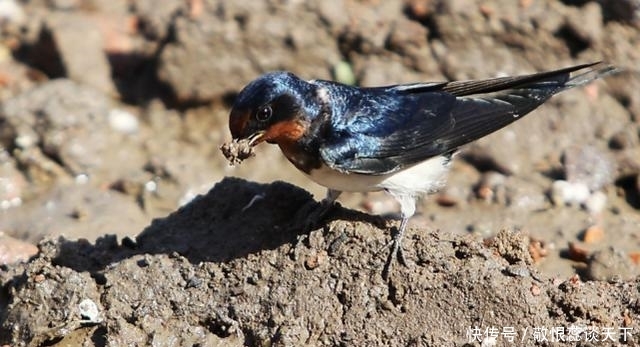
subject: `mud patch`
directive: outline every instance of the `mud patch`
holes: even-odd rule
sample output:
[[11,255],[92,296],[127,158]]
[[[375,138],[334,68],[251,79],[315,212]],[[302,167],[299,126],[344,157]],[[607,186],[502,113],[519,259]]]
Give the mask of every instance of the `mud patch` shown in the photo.
[[[230,178],[165,219],[157,220],[135,240],[106,240],[93,244],[63,240],[40,242],[40,254],[29,263],[15,267],[12,275],[4,274],[2,342],[17,345],[55,344],[73,338],[92,345],[97,339],[109,345],[142,344],[176,341],[174,345],[318,345],[393,345],[467,343],[469,329],[512,326],[519,335],[532,327],[604,326],[640,328],[636,319],[625,321],[625,316],[639,314],[637,283],[582,282],[575,279],[561,281],[545,278],[532,265],[527,251],[530,239],[519,232],[503,231],[490,244],[474,237],[410,230],[404,243],[411,265],[396,267],[387,282],[380,277],[386,254],[380,251],[389,240],[388,230],[375,227],[360,213],[340,208],[334,210],[326,227],[311,232],[302,243],[287,217],[311,199],[307,193],[287,184],[261,185]],[[88,323],[78,307],[85,298],[94,301],[100,313]],[[247,209],[242,208],[257,193],[264,198]],[[263,213],[266,205],[271,213]]]

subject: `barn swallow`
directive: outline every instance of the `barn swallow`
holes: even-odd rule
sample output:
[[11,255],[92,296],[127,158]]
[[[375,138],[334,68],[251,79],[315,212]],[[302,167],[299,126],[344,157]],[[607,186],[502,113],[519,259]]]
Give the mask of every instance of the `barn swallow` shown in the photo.
[[249,83],[237,96],[230,113],[229,126],[233,139],[247,141],[251,147],[264,142],[278,145],[285,156],[293,165],[318,184],[328,188],[326,197],[310,219],[321,219],[343,191],[364,192],[384,190],[399,202],[401,213],[400,225],[389,244],[392,248],[383,271],[387,275],[395,258],[404,263],[401,242],[409,219],[415,214],[417,196],[436,192],[442,188],[454,154],[461,146],[496,131],[521,118],[561,91],[583,85],[613,72],[616,68],[599,63],[591,63],[535,74],[479,80],[402,84],[379,87],[361,88],[324,80],[303,80],[289,72],[270,72]]

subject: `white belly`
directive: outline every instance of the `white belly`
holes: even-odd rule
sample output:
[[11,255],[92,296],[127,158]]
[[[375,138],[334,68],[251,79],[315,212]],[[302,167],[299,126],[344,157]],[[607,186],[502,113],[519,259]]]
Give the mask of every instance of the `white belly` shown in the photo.
[[328,188],[340,191],[359,192],[386,190],[390,193],[396,196],[413,196],[429,193],[433,193],[442,188],[446,181],[446,174],[450,166],[451,158],[438,156],[390,174],[382,175],[347,174],[335,171],[324,165],[319,169],[312,170],[309,176],[312,180],[319,184]]

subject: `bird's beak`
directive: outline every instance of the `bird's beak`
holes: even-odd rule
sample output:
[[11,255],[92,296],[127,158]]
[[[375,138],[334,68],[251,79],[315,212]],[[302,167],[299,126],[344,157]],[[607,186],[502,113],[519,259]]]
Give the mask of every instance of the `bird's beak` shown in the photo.
[[248,144],[253,147],[262,142],[262,140],[266,132],[264,131],[259,131],[252,134],[248,137],[247,136]]
[[252,147],[262,142],[265,132],[263,130],[250,133],[250,130],[248,128],[250,113],[246,110],[241,110],[233,109],[230,116],[229,125],[234,142],[238,142],[242,141],[248,144]]

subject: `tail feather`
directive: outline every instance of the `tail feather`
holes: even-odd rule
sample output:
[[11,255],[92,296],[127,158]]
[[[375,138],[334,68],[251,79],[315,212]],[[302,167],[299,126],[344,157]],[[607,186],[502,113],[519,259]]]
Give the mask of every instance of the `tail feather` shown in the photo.
[[[484,80],[460,81],[456,81],[450,82],[440,88],[443,90],[456,96],[467,96],[477,94],[484,94],[497,92],[509,89],[519,89],[532,86],[538,84],[556,84],[556,86],[565,86],[568,88],[586,84],[593,80],[600,78],[618,71],[615,67],[599,62],[583,64],[556,70],[518,76],[503,77]],[[571,73],[584,69],[590,69],[572,78]]]
[[621,72],[620,69],[608,64],[598,63],[601,66],[594,68],[572,77],[565,83],[567,89],[580,86],[585,85],[595,80],[614,74]]
[[[429,154],[438,154],[446,152],[494,132],[525,116],[545,102],[554,95],[568,89],[584,85],[596,79],[618,72],[619,70],[612,66],[599,63],[593,63],[537,74],[480,81],[459,82],[450,92],[455,92],[458,97],[451,110],[452,126],[439,129],[439,133],[430,135],[437,139],[431,146]],[[590,69],[572,77],[570,73],[586,68]]]

